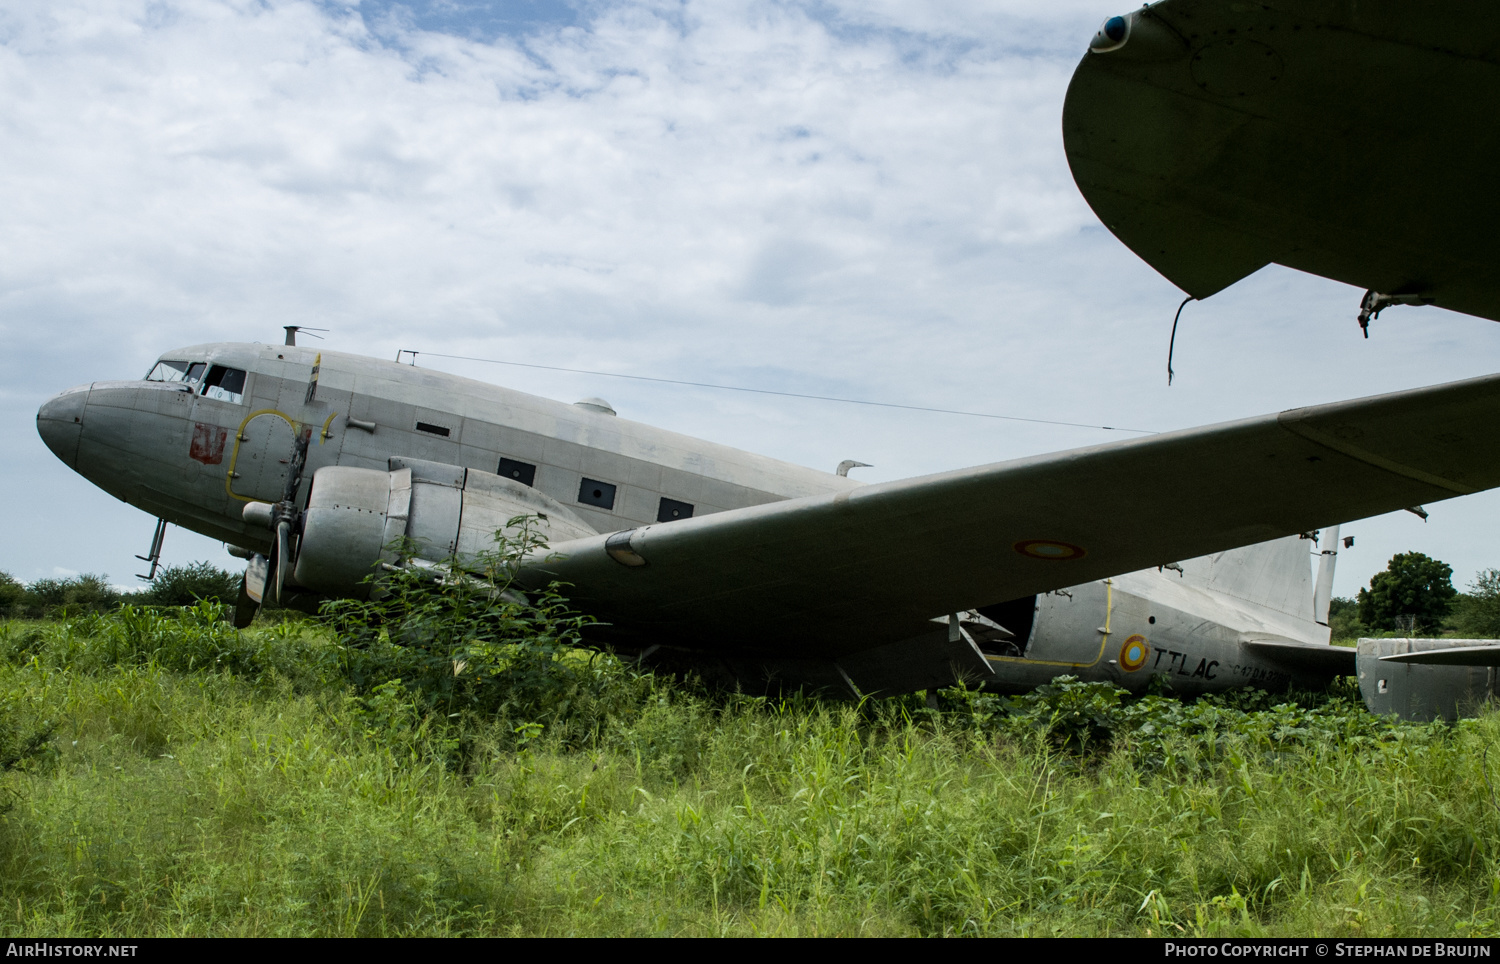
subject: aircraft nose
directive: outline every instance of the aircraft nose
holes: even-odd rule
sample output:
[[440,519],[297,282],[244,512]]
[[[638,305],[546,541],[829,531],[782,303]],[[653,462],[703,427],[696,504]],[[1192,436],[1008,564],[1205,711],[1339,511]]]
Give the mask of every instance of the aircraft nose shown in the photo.
[[37,415],[37,428],[40,436],[49,449],[70,468],[77,469],[77,453],[90,385],[82,385],[67,390],[46,401],[39,409]]

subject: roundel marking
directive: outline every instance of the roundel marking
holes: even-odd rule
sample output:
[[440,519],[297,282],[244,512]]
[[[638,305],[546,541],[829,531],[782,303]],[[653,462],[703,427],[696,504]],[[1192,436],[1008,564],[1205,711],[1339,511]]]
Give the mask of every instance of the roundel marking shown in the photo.
[[1133,634],[1125,640],[1120,651],[1119,664],[1126,671],[1133,672],[1142,668],[1145,664],[1150,653],[1150,647],[1146,638],[1139,634]]
[[1070,560],[1085,557],[1085,549],[1075,545],[1053,540],[1032,539],[1018,542],[1014,545],[1015,551],[1031,558],[1046,560]]

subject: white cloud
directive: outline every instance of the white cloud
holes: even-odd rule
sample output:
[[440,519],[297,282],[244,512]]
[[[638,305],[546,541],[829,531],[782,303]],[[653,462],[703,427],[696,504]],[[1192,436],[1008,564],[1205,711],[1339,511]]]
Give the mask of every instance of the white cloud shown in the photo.
[[[1115,9],[1094,4],[602,4],[583,6],[577,26],[533,26],[486,42],[416,28],[423,15],[329,4],[64,1],[0,8],[0,225],[1,443],[22,458],[1,480],[8,504],[42,503],[0,563],[25,576],[57,563],[124,573],[149,538],[149,520],[115,505],[55,461],[37,441],[30,420],[43,397],[80,380],[140,375],[166,346],[209,340],[273,340],[290,323],[332,328],[328,347],[387,355],[409,348],[1068,420],[1170,428],[1486,371],[1491,324],[1430,312],[1384,316],[1370,344],[1354,344],[1354,292],[1275,269],[1184,313],[1174,389],[1164,388],[1165,335],[1177,293],[1102,230],[1074,187],[1062,150],[1059,117],[1067,80],[1097,22]],[[831,465],[848,456],[878,464],[865,478],[885,478],[1107,439],[1107,434],[958,420],[439,362],[524,389],[565,398],[602,394],[629,416],[809,464]],[[1452,513],[1471,534],[1451,537],[1458,572],[1494,563],[1471,533],[1491,525],[1478,501]],[[169,554],[207,551],[174,529]]]

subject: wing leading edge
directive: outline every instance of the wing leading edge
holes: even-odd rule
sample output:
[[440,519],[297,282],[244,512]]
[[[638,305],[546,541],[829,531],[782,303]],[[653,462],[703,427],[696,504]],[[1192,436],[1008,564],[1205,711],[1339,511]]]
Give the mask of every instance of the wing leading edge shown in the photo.
[[1491,426],[1500,422],[1500,375],[1444,385],[1294,410],[1256,418],[759,506],[562,543],[531,559],[523,577],[536,584],[553,577],[570,583],[573,602],[622,633],[659,643],[717,652],[830,659],[931,632],[936,616],[1500,486],[1500,455]]

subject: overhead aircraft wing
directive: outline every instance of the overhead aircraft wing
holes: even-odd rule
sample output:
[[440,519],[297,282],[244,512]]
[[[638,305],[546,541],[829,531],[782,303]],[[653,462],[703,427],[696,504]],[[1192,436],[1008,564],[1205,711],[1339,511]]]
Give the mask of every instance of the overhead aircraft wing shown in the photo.
[[522,577],[534,585],[555,577],[574,585],[568,594],[581,609],[645,640],[717,651],[830,658],[933,631],[935,617],[1500,485],[1500,448],[1493,443],[1500,416],[1500,375],[1304,409],[1245,420],[730,511],[565,542],[531,558]]
[[1445,307],[1500,321],[1500,196],[1489,189],[1490,159],[1500,153],[1500,125],[1493,124],[1492,105],[1500,100],[1500,23],[1489,6],[1470,0],[1359,0],[1261,0],[1245,4],[1208,0],[1164,0],[1120,17],[1118,45],[1102,31],[1072,76],[1063,111],[1064,146],[1078,187],[1105,225],[1139,256],[1190,295],[1203,299],[1272,261],[1379,292],[1419,295]]

